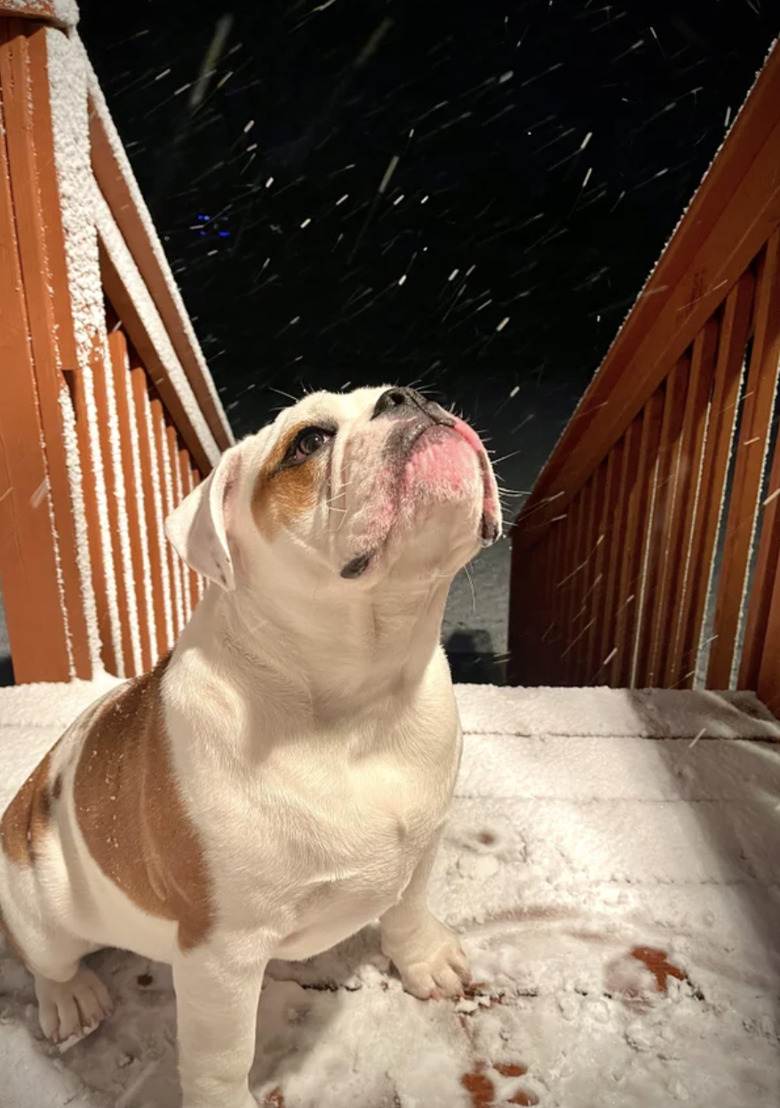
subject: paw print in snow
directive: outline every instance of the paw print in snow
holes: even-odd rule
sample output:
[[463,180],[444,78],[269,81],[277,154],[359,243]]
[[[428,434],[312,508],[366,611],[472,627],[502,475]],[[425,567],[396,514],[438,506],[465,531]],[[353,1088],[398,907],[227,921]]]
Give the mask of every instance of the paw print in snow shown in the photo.
[[669,978],[685,982],[689,980],[685,972],[669,961],[667,951],[649,946],[636,946],[624,955],[610,962],[605,969],[605,988],[610,995],[618,997],[626,1004],[642,1008],[648,1008],[657,997],[667,993]]
[[[525,1075],[527,1071],[526,1067],[512,1063],[497,1063],[491,1068],[496,1077],[490,1076],[490,1068],[483,1062],[477,1062],[473,1071],[462,1076],[461,1083],[470,1095],[473,1108],[498,1108],[498,1104],[505,1105],[533,1106],[538,1104],[538,1098],[531,1090],[515,1086],[516,1079]],[[510,1081],[510,1087],[506,1089],[496,1090],[496,1082],[505,1087]],[[506,1096],[504,1091],[510,1091],[510,1096]]]

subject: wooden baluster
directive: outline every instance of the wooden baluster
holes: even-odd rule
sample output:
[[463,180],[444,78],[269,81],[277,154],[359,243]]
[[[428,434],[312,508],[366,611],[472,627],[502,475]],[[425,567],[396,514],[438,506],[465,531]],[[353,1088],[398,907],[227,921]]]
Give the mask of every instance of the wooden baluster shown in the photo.
[[588,543],[582,575],[582,589],[579,612],[579,625],[576,644],[572,652],[577,686],[589,684],[594,672],[588,656],[591,634],[595,633],[596,613],[594,609],[594,599],[600,592],[601,581],[599,577],[599,569],[604,546],[603,527],[603,513],[606,496],[606,486],[607,464],[606,460],[599,465],[594,478],[589,506]]
[[613,637],[608,654],[614,653],[609,666],[609,684],[626,687],[631,681],[635,650],[635,630],[637,623],[645,531],[650,494],[653,465],[659,439],[663,404],[663,397],[660,389],[650,400],[645,410],[633,421],[626,434],[626,448],[625,452],[627,497],[623,538],[623,551],[618,576]]
[[147,390],[147,376],[142,366],[134,366],[131,370],[131,382],[135,417],[138,429],[138,446],[141,465],[141,481],[149,560],[151,589],[154,600],[154,644],[159,658],[172,646],[169,635],[169,625],[166,613],[164,570],[164,553],[159,522],[161,511],[157,504],[160,494],[157,483],[159,478],[150,405]]
[[700,641],[712,570],[718,526],[722,510],[726,481],[738,406],[739,390],[751,317],[755,279],[748,270],[731,291],[726,301],[721,323],[716,366],[700,476],[699,496],[691,511],[690,549],[687,582],[679,601],[674,650],[674,668],[668,675],[670,684],[691,687],[694,681],[687,675],[695,668],[703,645]]
[[768,487],[769,491],[764,503],[761,537],[751,597],[739,676],[738,687],[755,690],[759,696],[776,715],[780,716],[780,493],[780,439],[775,445],[774,458]]
[[155,494],[155,524],[159,543],[162,573],[163,599],[166,623],[166,649],[170,649],[174,644],[177,634],[177,630],[172,580],[172,554],[164,532],[164,523],[170,508],[166,479],[167,447],[165,436],[165,412],[160,398],[154,393],[149,396],[149,410],[151,425],[151,446],[154,460],[156,477]]
[[[196,594],[195,607],[204,594],[206,586],[206,581],[201,575],[194,572],[192,574]],[[195,465],[193,460],[192,479],[193,489],[199,485],[201,481],[201,473]]]
[[564,593],[559,582],[566,576],[567,554],[566,545],[567,527],[567,517],[552,521],[549,526],[550,540],[550,551],[549,562],[545,570],[545,578],[548,595],[546,625],[542,633],[541,656],[544,662],[546,684],[551,682],[559,662],[563,630]]
[[655,463],[650,510],[647,519],[641,588],[639,600],[637,649],[635,657],[634,683],[642,687],[651,686],[658,675],[660,647],[657,607],[667,585],[666,529],[674,485],[673,481],[679,453],[679,444],[689,372],[689,359],[685,357],[679,360],[666,382],[664,393],[664,404],[659,443]]
[[[761,689],[760,696],[770,702],[776,714],[780,709],[780,599],[777,595],[780,553],[780,448],[776,442],[764,504],[756,506],[760,522],[760,536],[748,610],[738,682],[740,688]],[[778,255],[778,231],[770,243],[775,252],[773,268],[768,265],[764,273],[767,284],[765,295],[757,298],[756,329],[751,365],[756,361],[758,377],[763,387],[764,404],[770,403],[769,386],[775,381],[774,404],[777,404],[777,375],[780,358],[780,267]],[[771,425],[764,417],[755,431],[760,435],[768,434]],[[745,437],[740,436],[746,450]]]
[[[718,584],[714,630],[715,638],[710,652],[707,682],[708,688],[729,688],[745,592],[748,567],[752,546],[777,384],[778,356],[778,322],[780,318],[780,228],[772,234],[760,263],[755,296],[755,330],[739,432],[735,447],[736,455],[723,549],[722,567]],[[751,630],[752,652],[758,639]],[[755,670],[755,661],[752,656],[749,665]]]
[[125,495],[126,524],[129,537],[132,568],[131,586],[134,590],[141,651],[141,671],[149,670],[156,660],[156,651],[152,645],[154,599],[147,580],[148,566],[144,556],[146,552],[146,522],[144,510],[143,474],[136,468],[136,456],[138,448],[138,429],[135,409],[132,405],[129,358],[124,334],[117,329],[109,335],[110,360],[113,374]]
[[570,617],[567,622],[562,657],[566,662],[561,684],[576,685],[580,680],[578,661],[578,653],[583,633],[589,562],[593,552],[592,545],[592,535],[595,530],[595,507],[596,475],[594,474],[586,484],[578,497],[582,502],[578,517],[578,524],[576,554],[573,573],[571,579],[571,602]]
[[120,498],[124,507],[124,497],[119,498],[122,479],[121,464],[118,473],[116,468],[111,433],[112,416],[108,384],[112,373],[110,345],[106,352],[107,358],[99,365],[93,365],[93,398],[97,416],[96,420],[100,449],[102,476],[105,485],[106,509],[108,520],[108,532],[107,541],[110,545],[119,625],[117,629],[120,649],[115,650],[115,672],[120,676],[134,676],[137,670],[134,661],[129,609],[129,594],[133,587],[132,576],[132,566],[125,566],[120,529],[125,521],[121,519]]
[[569,681],[574,634],[574,620],[577,609],[576,605],[578,588],[578,579],[581,572],[581,560],[585,546],[586,515],[585,490],[581,489],[569,502],[569,512],[571,516],[571,526],[565,551],[564,573],[557,585],[562,591],[562,616],[561,633],[556,652],[557,658],[556,671],[558,678],[550,684],[566,685]]
[[605,481],[597,545],[594,583],[589,603],[591,626],[587,635],[586,662],[586,682],[591,685],[603,674],[605,656],[602,646],[606,631],[611,625],[617,567],[619,563],[622,537],[616,526],[620,508],[620,488],[625,444],[622,437],[611,451],[604,465]]
[[[185,499],[191,490],[190,457],[186,447],[179,443],[178,456],[178,483],[179,501]],[[183,600],[186,621],[190,619],[194,608],[189,569],[177,554],[177,559],[182,579]]]
[[680,618],[683,598],[690,584],[691,551],[694,517],[699,499],[705,430],[707,422],[718,341],[718,321],[711,318],[694,341],[682,426],[676,452],[676,466],[667,503],[667,512],[664,530],[666,545],[663,587],[656,596],[656,640],[655,663],[656,683],[671,687],[693,680],[696,662],[695,654],[683,653],[680,638]]
[[617,616],[620,606],[621,573],[627,554],[625,543],[631,489],[636,477],[636,465],[641,434],[641,420],[635,420],[630,426],[622,440],[616,476],[616,498],[613,513],[609,520],[609,541],[607,574],[605,588],[605,603],[597,649],[598,657],[597,682],[608,685],[617,653],[616,633],[617,627]]
[[[165,484],[168,494],[168,515],[181,501],[182,497],[180,483],[178,448],[176,429],[169,421],[165,424],[167,478]],[[165,537],[164,542],[168,553],[173,591],[173,597],[177,638],[186,623],[184,599],[184,585],[181,559]]]

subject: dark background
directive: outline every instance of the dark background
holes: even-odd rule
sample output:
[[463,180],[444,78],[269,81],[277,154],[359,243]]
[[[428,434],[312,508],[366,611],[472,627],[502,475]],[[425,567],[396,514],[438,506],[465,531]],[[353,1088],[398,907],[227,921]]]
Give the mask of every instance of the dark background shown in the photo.
[[[274,409],[307,387],[337,389],[351,384],[416,383],[431,387],[492,437],[511,515],[517,510],[721,142],[780,26],[776,0],[680,0],[676,4],[559,0],[507,2],[315,0],[218,5],[152,0],[82,0],[80,30],[157,226],[236,434],[262,426]],[[473,565],[474,596],[467,580],[456,582],[445,630],[464,677],[505,645],[507,549],[505,543]]]

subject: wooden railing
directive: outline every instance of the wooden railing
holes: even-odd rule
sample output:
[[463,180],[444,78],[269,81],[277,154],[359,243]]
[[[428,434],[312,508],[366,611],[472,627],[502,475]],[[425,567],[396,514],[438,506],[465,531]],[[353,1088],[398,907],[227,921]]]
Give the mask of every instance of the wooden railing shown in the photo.
[[776,44],[737,120],[539,478],[513,530],[510,638],[512,680],[525,684],[591,684],[754,689],[776,711],[780,710],[780,457],[775,406],[780,352],[780,47]]
[[201,582],[175,558],[163,535],[163,518],[203,478],[233,438],[159,242],[73,23],[77,16],[75,5],[38,0],[0,4],[0,577],[16,681],[89,678],[100,666],[122,676],[142,672],[171,645],[201,594]]

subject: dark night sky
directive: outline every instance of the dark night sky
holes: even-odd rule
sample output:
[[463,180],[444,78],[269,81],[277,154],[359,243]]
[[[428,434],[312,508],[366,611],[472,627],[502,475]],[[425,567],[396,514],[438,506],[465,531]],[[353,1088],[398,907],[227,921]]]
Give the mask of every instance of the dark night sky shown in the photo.
[[[502,469],[509,484],[527,488],[613,336],[722,139],[780,25],[776,7],[767,0],[680,0],[675,4],[558,0],[506,3],[334,0],[219,6],[131,0],[120,7],[83,0],[81,31],[165,244],[235,430],[239,435],[258,427],[282,401],[274,389],[297,394],[306,386],[338,388],[347,383],[423,382],[459,404],[481,429],[490,428],[498,454],[515,454]],[[192,109],[192,90],[221,15],[232,17],[202,104]],[[382,195],[379,186],[396,157],[398,161]]]

